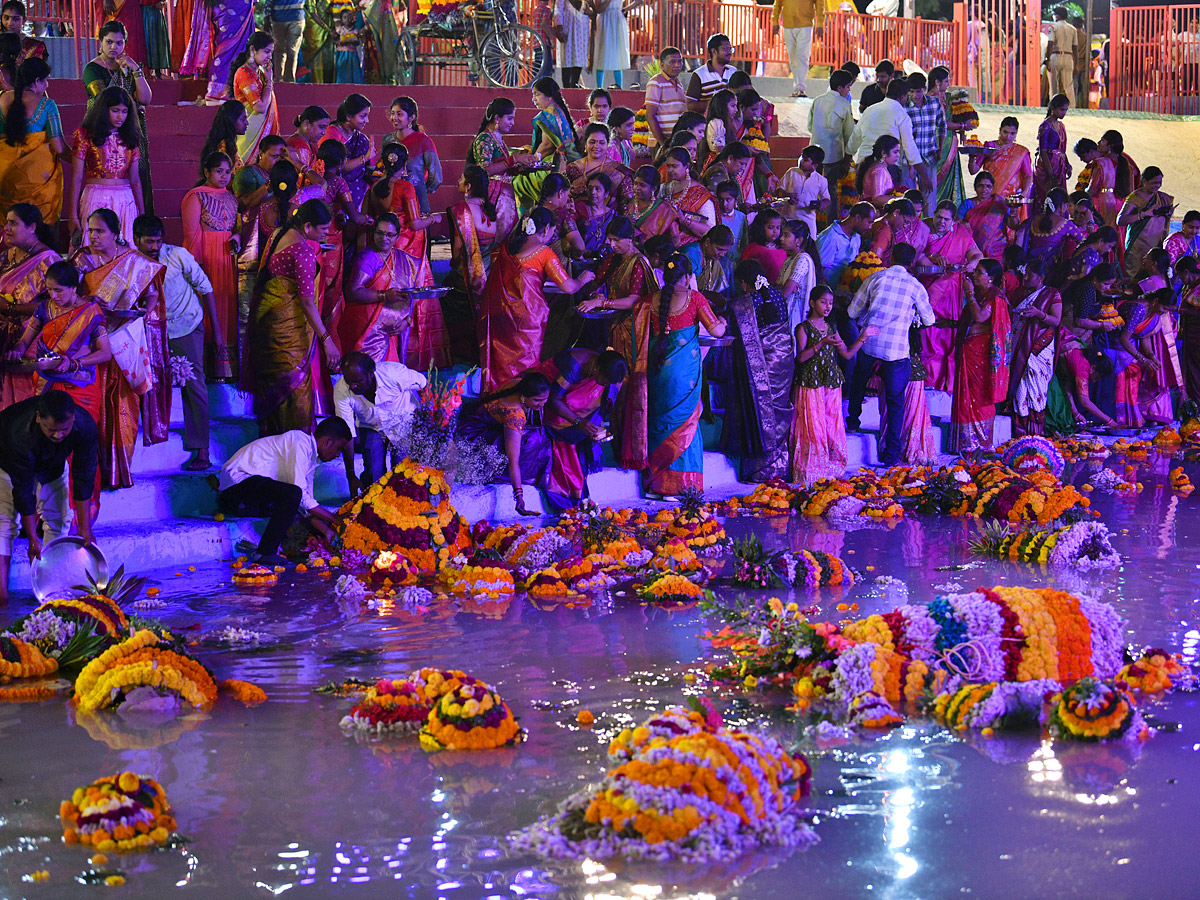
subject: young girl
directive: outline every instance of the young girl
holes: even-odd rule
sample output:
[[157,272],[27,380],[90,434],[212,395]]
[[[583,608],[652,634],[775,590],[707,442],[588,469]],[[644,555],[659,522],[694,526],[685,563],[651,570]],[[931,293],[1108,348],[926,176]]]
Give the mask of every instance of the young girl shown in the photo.
[[201,162],[215,152],[223,152],[232,160],[235,172],[247,163],[254,161],[254,156],[244,160],[239,151],[239,143],[249,128],[249,120],[244,106],[239,100],[227,100],[219,106],[200,154]]
[[118,86],[105,89],[93,102],[79,127],[73,135],[76,163],[72,168],[72,188],[68,196],[68,217],[72,233],[80,232],[83,246],[88,246],[87,220],[91,213],[99,209],[111,209],[118,216],[122,237],[129,246],[133,244],[132,221],[145,210],[138,166],[140,157],[138,121],[128,94]]
[[632,140],[634,132],[636,115],[632,110],[626,107],[616,107],[609,113],[607,124],[610,134],[609,158],[627,167],[634,166],[635,150]]
[[575,122],[575,129],[581,136],[589,124],[607,124],[607,120],[612,108],[612,99],[610,93],[601,87],[591,91],[588,96],[587,104],[589,115],[581,118]]
[[796,361],[793,394],[794,410],[791,431],[791,458],[790,481],[808,486],[822,478],[835,478],[844,474],[847,464],[847,446],[841,398],[842,372],[835,358],[851,359],[869,338],[879,333],[878,326],[866,326],[854,344],[848,348],[827,320],[833,309],[833,291],[827,284],[817,284],[809,294],[809,315],[796,329]]
[[725,148],[728,143],[736,140],[736,121],[738,113],[737,96],[731,91],[722,89],[712,96],[706,113],[705,142],[702,168],[707,168]]
[[342,84],[363,84],[363,51],[357,19],[359,14],[355,8],[351,7],[342,10],[335,27],[337,38],[337,46],[335,50],[336,82]]
[[[228,188],[232,173],[231,161],[225,153],[216,152],[203,161],[205,181],[184,195],[181,214],[184,232],[184,246],[197,260],[210,280],[219,322],[206,324],[206,368],[209,381],[232,382],[237,377],[238,346],[238,287],[236,255],[240,248],[240,239],[237,233],[238,201]],[[214,335],[228,336],[228,344],[218,347]]]
[[784,223],[780,235],[780,247],[787,255],[776,282],[786,300],[791,334],[807,318],[809,312],[806,301],[815,285],[819,262],[815,259],[816,247],[810,236],[807,225],[802,219]]
[[238,141],[238,153],[243,160],[256,159],[259,144],[264,136],[279,133],[279,115],[273,88],[272,60],[274,45],[272,37],[264,32],[255,32],[250,38],[247,49],[249,56],[246,63],[237,70],[234,80],[234,97],[244,105],[247,117],[248,127]]
[[430,211],[429,198],[442,184],[443,174],[439,155],[434,142],[418,123],[418,105],[411,97],[401,96],[393,100],[388,117],[396,130],[384,139],[384,143],[400,143],[407,149],[409,156],[407,168],[410,180],[416,190],[421,215],[428,215]]
[[726,180],[718,184],[715,192],[721,223],[729,227],[734,239],[733,246],[722,264],[726,271],[727,278],[731,283],[733,268],[742,257],[742,249],[747,241],[747,214],[737,208],[741,197],[739,188],[732,180]]
[[755,259],[762,265],[766,276],[771,283],[779,283],[779,277],[788,253],[779,246],[779,240],[782,228],[782,219],[779,213],[772,210],[760,212],[749,226],[749,241],[742,255],[742,259]]
[[376,183],[371,192],[371,209],[377,213],[391,212],[400,217],[403,226],[397,248],[419,259],[426,258],[427,228],[442,221],[445,215],[440,213],[425,217],[420,216],[416,190],[407,175],[408,151],[402,144],[389,143],[382,148],[381,161],[386,173]]

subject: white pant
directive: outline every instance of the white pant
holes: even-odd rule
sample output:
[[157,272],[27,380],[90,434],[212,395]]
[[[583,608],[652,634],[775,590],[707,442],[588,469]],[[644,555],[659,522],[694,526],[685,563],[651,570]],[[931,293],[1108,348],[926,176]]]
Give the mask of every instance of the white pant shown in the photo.
[[1061,93],[1065,94],[1070,102],[1072,108],[1076,107],[1076,97],[1074,81],[1074,59],[1072,54],[1068,52],[1056,52],[1050,56],[1050,94]]
[[812,40],[812,26],[796,28],[783,28],[783,33],[795,90],[803,92],[806,88],[806,78],[810,64]]
[[[51,482],[37,487],[37,512],[43,521],[45,542],[67,535],[71,519],[71,512],[69,502],[69,467],[64,467],[63,475]],[[20,531],[13,500],[12,485],[9,474],[0,468],[0,557],[11,557],[14,539]]]

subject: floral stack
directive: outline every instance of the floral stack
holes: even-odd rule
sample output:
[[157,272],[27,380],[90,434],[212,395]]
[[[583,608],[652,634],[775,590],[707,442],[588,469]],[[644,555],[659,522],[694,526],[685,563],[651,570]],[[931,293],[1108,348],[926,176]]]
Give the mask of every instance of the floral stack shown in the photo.
[[719,551],[727,541],[726,532],[705,504],[701,492],[689,488],[680,497],[681,505],[678,514],[673,517],[666,529],[666,534],[670,537],[678,538],[692,550],[699,553]]
[[701,863],[732,858],[759,846],[805,846],[817,840],[814,832],[800,820],[802,798],[808,793],[810,770],[805,758],[793,755],[770,737],[726,729],[717,717],[675,708],[617,736],[609,748],[610,769],[603,781],[568,798],[559,813],[511,836],[515,847],[555,858],[584,859],[630,858]]
[[157,781],[126,771],[113,776],[102,778],[85,787],[77,788],[70,799],[61,803],[60,814],[66,843],[77,843],[89,846],[99,853],[139,851],[167,843],[177,826],[163,788]]
[[151,630],[144,628],[125,641],[111,647],[85,666],[76,679],[73,702],[80,711],[115,708],[134,698],[139,703],[159,697],[176,697],[196,708],[209,709],[217,698],[218,686],[207,668],[183,652],[182,648]]
[[427,575],[436,573],[453,557],[470,548],[472,543],[469,526],[449,502],[449,487],[441,470],[415,464],[406,458],[359,497],[339,510],[341,542],[345,548],[367,555],[380,551],[392,551],[405,559],[416,571]]
[[855,575],[841,558],[819,551],[808,550],[768,552],[755,535],[734,544],[733,553],[735,562],[732,583],[740,587],[768,588],[791,587],[813,587],[855,584]]
[[522,738],[520,728],[510,708],[492,687],[481,682],[461,684],[442,695],[434,705],[419,736],[422,747],[428,750],[481,750],[494,749],[516,743]]
[[840,285],[852,292],[856,292],[870,276],[886,268],[878,255],[868,250],[861,253],[845,268]]
[[423,668],[401,679],[381,679],[370,685],[348,715],[341,720],[340,726],[344,729],[375,734],[414,732],[424,726],[434,705],[441,696],[464,684],[474,684],[477,680],[461,671]]
[[[822,713],[853,724],[894,724],[902,721],[899,711],[931,715],[955,728],[997,729],[1046,718],[1043,706],[1061,691],[1076,706],[1069,689],[1087,678],[1114,687],[1139,685],[1147,693],[1169,689],[1188,676],[1183,668],[1160,652],[1123,669],[1123,621],[1110,605],[1049,589],[998,586],[969,593],[941,596],[928,604],[903,606],[890,612],[844,623],[810,623],[794,605],[773,599],[764,607],[749,602],[709,603],[707,608],[733,623],[707,637],[714,647],[732,652],[734,664],[715,670],[716,677],[754,687],[765,681],[791,687],[795,711]],[[1086,708],[1106,708],[1111,695],[1100,688],[1086,687],[1088,700]],[[868,720],[855,720],[854,712],[865,705],[874,711]],[[1083,715],[1069,705],[1062,721]],[[1083,733],[1066,728],[1061,737]]]
[[1067,567],[1084,570],[1117,568],[1122,559],[1112,546],[1108,529],[1102,522],[1084,521],[1056,528],[1016,530],[997,522],[986,523],[980,538],[970,544],[971,553],[979,555],[1030,563],[1045,564],[1052,568]]

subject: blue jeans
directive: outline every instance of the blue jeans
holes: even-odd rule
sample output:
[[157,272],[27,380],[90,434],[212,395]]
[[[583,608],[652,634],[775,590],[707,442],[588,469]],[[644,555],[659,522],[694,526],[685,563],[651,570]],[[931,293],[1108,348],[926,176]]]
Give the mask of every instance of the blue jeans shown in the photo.
[[385,449],[384,438],[379,432],[371,429],[360,428],[356,447],[361,451],[364,464],[362,483],[366,486],[370,486],[380,479],[386,470]]
[[[832,314],[835,326],[839,335],[848,348],[857,341],[860,333],[860,329],[857,322],[849,317],[845,307],[835,307]],[[855,369],[856,359],[862,356],[861,353],[847,360],[838,355],[837,361],[841,368],[846,384],[852,383],[853,376]]]
[[901,462],[901,439],[904,417],[904,399],[911,372],[911,360],[907,358],[893,361],[880,360],[860,352],[854,370],[854,377],[850,384],[847,426],[854,431],[859,427],[863,402],[869,380],[877,370],[882,380],[887,412],[887,442],[879,447],[879,459],[881,464],[891,466]]

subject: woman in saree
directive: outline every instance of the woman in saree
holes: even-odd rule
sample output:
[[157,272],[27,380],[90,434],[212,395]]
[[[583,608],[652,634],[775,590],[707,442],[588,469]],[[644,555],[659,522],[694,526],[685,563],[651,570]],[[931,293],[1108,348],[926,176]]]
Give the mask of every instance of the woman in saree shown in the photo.
[[335,61],[334,57],[336,42],[329,3],[324,0],[305,0],[305,27],[301,50],[303,64],[297,76],[306,68],[307,74],[297,79],[314,83],[333,83],[335,75]]
[[563,509],[577,506],[579,501],[588,497],[587,475],[600,469],[596,442],[609,432],[603,420],[612,413],[611,391],[615,387],[620,388],[627,375],[628,367],[620,354],[612,350],[601,351],[576,348],[562,351],[537,367],[550,380],[550,395],[544,410],[544,421],[550,440],[550,463],[546,487],[551,506]]
[[978,248],[987,258],[1000,259],[1008,243],[1007,236],[1010,208],[1005,199],[995,193],[995,180],[990,173],[985,171],[978,174],[975,179],[975,197],[965,203],[970,207],[962,214],[963,221],[971,230]]
[[597,253],[607,245],[607,228],[617,215],[617,211],[609,204],[613,193],[612,184],[607,175],[597,172],[586,178],[586,193],[575,203],[576,217],[576,224],[586,252]]
[[1074,148],[1076,154],[1091,170],[1087,191],[1092,200],[1096,213],[1105,225],[1115,226],[1125,196],[1116,194],[1116,170],[1114,162],[1109,156],[1101,154],[1096,143],[1088,139],[1080,139]]
[[35,57],[26,60],[18,67],[13,91],[0,94],[0,131],[4,132],[0,145],[0,208],[7,208],[17,203],[31,203],[38,208],[44,221],[57,223],[63,204],[63,163],[69,160],[69,152],[64,142],[57,104],[46,95],[51,70],[44,60]]
[[317,152],[319,144],[330,124],[330,116],[321,106],[311,105],[303,110],[293,123],[296,130],[285,140],[286,154],[308,184],[317,184],[321,178],[321,173],[317,167]]
[[530,421],[533,415],[542,410],[550,399],[551,381],[540,371],[527,371],[496,390],[481,397],[478,406],[469,411],[464,409],[457,435],[468,440],[477,440],[499,446],[506,458],[508,479],[513,489],[516,512],[521,515],[537,515],[526,508],[523,487],[526,483],[544,487],[550,460],[550,444],[543,429],[539,428]]
[[245,64],[239,67],[234,77],[234,98],[242,103],[245,108],[248,120],[248,128],[238,141],[238,153],[242,159],[254,159],[257,155],[258,147],[263,137],[279,133],[280,124],[277,104],[273,89],[273,77],[272,58],[274,51],[273,37],[264,32],[256,32],[250,36],[247,49],[249,56]]
[[344,261],[347,247],[354,251],[354,240],[347,240],[348,225],[363,229],[373,226],[373,219],[365,214],[355,205],[349,185],[342,176],[346,160],[346,150],[339,140],[325,140],[317,149],[316,165],[323,174],[321,184],[307,187],[298,192],[292,204],[298,204],[314,198],[323,199],[330,207],[334,214],[326,240],[322,245],[321,267],[322,277],[319,309],[322,318],[337,340],[340,330],[339,322],[344,309],[343,294]]
[[961,453],[992,449],[995,405],[1005,399],[1009,385],[1010,316],[1007,302],[999,286],[1004,275],[1000,263],[993,259],[984,259],[979,262],[971,278],[964,283],[965,302],[960,322],[951,415],[951,452]]
[[[144,446],[162,442],[168,438],[172,385],[162,289],[164,267],[122,243],[120,222],[111,210],[96,210],[88,220],[89,247],[72,258],[82,274],[86,291],[110,317],[109,340],[113,355],[104,372],[104,407],[97,421],[101,433],[100,470],[105,488],[126,487],[132,485],[131,462],[136,442],[140,412]],[[145,316],[119,320],[115,314],[144,309]]]
[[613,161],[609,154],[609,129],[603,124],[589,124],[583,133],[585,157],[568,165],[565,174],[571,182],[572,197],[578,201],[586,200],[590,192],[590,178],[596,174],[605,174],[611,185],[606,204],[624,215],[632,200],[633,194],[632,172],[622,164]]
[[1149,166],[1142,174],[1141,185],[1127,196],[1116,221],[1116,227],[1125,229],[1124,269],[1131,278],[1136,275],[1149,251],[1161,246],[1169,231],[1171,219],[1175,209],[1173,197],[1161,191],[1163,176],[1162,170],[1155,166]]
[[1002,201],[1014,195],[1026,200],[1031,196],[1033,181],[1033,172],[1029,150],[1022,145],[1015,143],[1019,125],[1016,117],[1006,116],[1001,121],[998,140],[985,142],[985,147],[991,148],[990,154],[972,156],[968,165],[969,174],[975,175],[982,170],[992,174],[994,181],[994,192]]
[[1032,259],[1026,263],[1021,294],[1011,308],[1013,338],[1008,393],[1012,403],[1014,437],[1035,434],[1044,434],[1051,381],[1056,369],[1058,350],[1057,335],[1062,318],[1062,298],[1058,291],[1046,284],[1044,265],[1040,259]]
[[1200,268],[1195,257],[1185,256],[1180,259],[1174,269],[1181,283],[1182,293],[1180,304],[1180,327],[1182,362],[1185,379],[1185,393],[1188,400],[1200,403]]
[[[576,146],[578,141],[569,109],[554,78],[544,77],[534,82],[532,89],[533,101],[539,112],[534,115],[532,131],[532,145],[536,161],[551,162],[553,170],[563,171],[565,167],[581,158]],[[524,214],[538,202],[542,182],[546,176],[546,171],[537,171],[532,173],[517,175],[512,181],[520,212]]]
[[1184,378],[1178,351],[1175,322],[1173,314],[1174,296],[1164,277],[1169,273],[1169,257],[1163,249],[1156,248],[1147,255],[1147,269],[1151,274],[1137,284],[1141,295],[1121,307],[1129,317],[1125,323],[1131,338],[1154,363],[1144,367],[1138,395],[1139,406],[1146,420],[1158,425],[1169,424],[1174,418],[1170,392],[1184,387]]
[[336,370],[341,360],[334,337],[320,317],[318,288],[320,245],[326,241],[333,213],[323,200],[313,199],[302,204],[276,232],[261,263],[247,325],[243,365],[241,369],[241,388],[252,395],[261,437],[295,429],[312,432],[317,414],[322,360],[328,373]]
[[425,283],[428,260],[411,256],[397,247],[403,226],[394,214],[385,213],[374,222],[370,246],[354,256],[346,284],[346,306],[340,322],[340,339],[343,352],[361,351],[377,362],[388,360],[404,362],[414,369],[409,349],[409,334],[413,316],[412,304],[404,292]]
[[71,187],[67,199],[67,216],[72,233],[81,233],[83,246],[88,244],[87,223],[92,212],[98,209],[112,209],[116,214],[123,228],[122,237],[127,244],[132,244],[132,221],[146,209],[142,183],[138,175],[140,156],[137,120],[131,113],[131,99],[121,88],[109,87],[90,105],[81,125],[73,135],[75,162],[72,170]]
[[407,172],[416,192],[421,215],[426,216],[430,213],[429,197],[439,189],[444,179],[440,158],[435,144],[429,135],[418,123],[419,108],[415,100],[407,96],[394,98],[389,109],[389,119],[396,130],[384,138],[384,144],[395,142],[403,145],[408,153]]
[[770,284],[757,260],[744,260],[735,268],[734,279],[736,289],[728,307],[731,326],[741,340],[732,350],[731,380],[721,438],[722,452],[739,459],[739,479],[758,483],[789,476],[790,437],[793,411],[791,393],[795,362],[787,299],[777,286]]
[[205,101],[214,104],[229,98],[233,72],[233,64],[246,48],[248,40],[255,29],[253,0],[207,0],[212,35],[208,82]]
[[883,135],[875,141],[870,156],[863,160],[857,167],[855,188],[858,195],[872,204],[877,210],[882,211],[888,202],[895,198],[896,187],[889,167],[899,164],[901,149],[899,139],[891,135]]
[[936,207],[932,221],[933,228],[930,241],[923,257],[918,259],[918,265],[925,266],[955,267],[937,274],[925,275],[920,279],[927,289],[931,306],[939,323],[932,327],[919,330],[920,354],[925,370],[924,383],[938,391],[950,392],[954,386],[955,332],[963,307],[965,282],[983,257],[968,226],[958,221],[952,201],[940,201]]
[[891,265],[892,249],[896,244],[906,243],[913,247],[916,252],[918,261],[924,255],[931,236],[930,228],[925,223],[911,200],[906,197],[895,197],[886,204],[884,214],[875,221],[871,229],[869,248],[878,256],[885,267]]
[[494,259],[484,290],[478,321],[483,390],[495,390],[540,362],[549,310],[543,288],[545,281],[552,280],[564,294],[574,294],[595,278],[594,273],[586,272],[578,279],[570,278],[549,246],[555,228],[553,212],[537,206],[513,233]]
[[[225,153],[217,152],[205,159],[202,166],[206,180],[183,196],[181,207],[184,237],[183,245],[199,263],[211,282],[218,322],[206,322],[206,373],[209,383],[236,383],[239,339],[237,255],[240,248],[240,236],[238,232],[238,201],[228,188],[232,173],[231,161]],[[215,335],[224,336],[228,343],[218,346]]]
[[1190,256],[1194,259],[1200,258],[1200,211],[1190,210],[1184,214],[1180,231],[1169,236],[1165,241],[1163,246],[1170,256],[1171,264],[1175,265],[1183,257]]
[[138,130],[139,152],[138,170],[146,212],[154,212],[149,161],[149,149],[146,128],[145,109],[152,101],[152,93],[141,67],[126,54],[126,31],[120,22],[108,22],[100,28],[97,47],[98,55],[84,67],[82,78],[89,100],[89,108],[106,89],[113,86],[123,89],[134,101],[131,113],[136,114]]
[[321,142],[336,140],[344,145],[347,158],[341,173],[349,188],[355,209],[361,209],[369,187],[368,176],[375,160],[374,140],[364,133],[369,121],[371,102],[361,94],[351,94],[339,105],[335,122],[329,126]]
[[1042,263],[1046,282],[1052,286],[1060,286],[1066,277],[1067,249],[1073,250],[1086,239],[1086,235],[1067,217],[1069,202],[1065,188],[1053,187],[1043,201],[1044,212],[1026,220],[1016,229],[1015,242],[1024,252],[1027,260],[1038,260]]
[[1033,210],[1040,209],[1051,191],[1058,187],[1065,192],[1072,171],[1067,154],[1067,136],[1062,121],[1071,105],[1065,94],[1056,94],[1050,101],[1045,118],[1039,126],[1037,154],[1033,178]]
[[720,221],[715,198],[705,186],[694,181],[691,176],[691,158],[685,149],[674,147],[667,151],[664,166],[667,183],[664,191],[667,202],[673,206],[677,214],[678,244],[691,243],[701,238]]
[[[61,260],[61,256],[53,249],[55,237],[51,229],[44,222],[38,207],[30,203],[18,203],[10,206],[5,216],[3,249],[0,253],[0,359],[17,346],[26,321],[37,307],[39,297],[45,289],[45,273],[49,266]],[[34,395],[33,375],[16,371],[0,372],[0,410]]]
[[396,54],[392,48],[396,47],[399,37],[396,20],[393,11],[393,0],[370,0],[361,7],[366,26],[363,31],[364,40],[365,72],[367,83],[374,84],[392,84],[395,80]]
[[716,338],[725,335],[726,323],[713,312],[706,298],[696,288],[696,279],[687,256],[676,253],[665,264],[662,290],[639,301],[650,306],[651,349],[648,370],[648,461],[645,476],[645,495],[652,499],[674,499],[686,488],[703,489],[703,440],[699,429],[703,386],[699,340],[700,326]]
[[489,199],[489,177],[483,167],[468,164],[456,184],[463,199],[449,209],[451,248],[451,271],[446,283],[452,289],[442,300],[441,305],[449,339],[451,353],[454,358],[472,361],[478,360],[476,311],[481,300],[494,254],[501,242],[498,238],[497,210]]
[[[207,6],[205,0],[179,0],[173,7],[171,33],[176,36],[171,46],[172,71],[181,77],[193,77],[204,71],[207,67],[211,50],[211,31],[207,16]],[[187,41],[181,38],[187,34]]]
[[608,225],[607,234],[611,254],[602,261],[597,273],[597,283],[606,289],[605,294],[597,294],[579,304],[580,311],[587,313],[609,309],[623,311],[627,314],[613,320],[610,335],[610,344],[626,363],[628,372],[617,400],[613,420],[613,429],[616,436],[615,457],[622,468],[641,471],[647,464],[647,421],[648,409],[647,376],[650,339],[650,308],[638,300],[658,290],[658,281],[650,262],[636,247],[634,225],[627,217],[617,217]]
[[639,241],[643,242],[657,235],[668,235],[674,240],[678,235],[678,215],[674,206],[658,195],[661,179],[658,169],[651,165],[642,165],[635,173],[633,182],[634,192],[628,211],[629,217],[637,228]]
[[1102,226],[1087,237],[1079,245],[1067,262],[1064,284],[1068,284],[1088,277],[1091,271],[1102,262],[1115,263],[1115,250],[1118,239],[1116,229],[1110,226]]
[[[941,89],[936,92],[935,97],[942,104],[944,117],[947,124],[947,131],[940,145],[936,165],[937,201],[949,201],[953,203],[956,211],[965,199],[965,188],[959,156],[959,150],[962,132],[967,130],[964,123],[954,121],[952,113],[952,104],[947,90]],[[945,74],[942,80],[949,84],[949,72],[942,68]],[[930,76],[929,83],[934,85],[934,78]]]
[[549,211],[554,215],[556,227],[555,238],[551,245],[562,264],[566,266],[570,260],[582,257],[587,251],[577,223],[577,209],[570,192],[570,184],[565,175],[555,172],[550,172],[542,183],[538,206]]
[[515,106],[509,98],[499,97],[489,102],[475,138],[467,153],[467,164],[479,165],[489,175],[489,199],[497,211],[497,241],[506,240],[518,218],[516,196],[509,170],[515,166],[537,162],[533,154],[515,156],[509,152],[502,137],[511,131],[515,122]]

